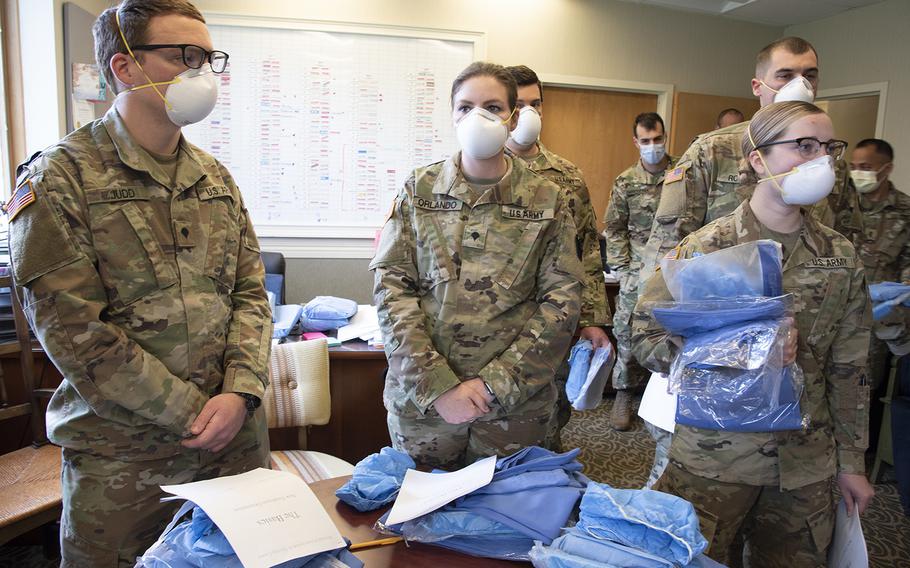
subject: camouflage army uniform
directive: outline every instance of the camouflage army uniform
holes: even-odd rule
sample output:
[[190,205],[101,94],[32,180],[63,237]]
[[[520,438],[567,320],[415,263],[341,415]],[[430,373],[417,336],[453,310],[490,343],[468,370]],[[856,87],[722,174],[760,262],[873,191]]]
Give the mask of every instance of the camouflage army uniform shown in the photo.
[[[370,266],[375,275],[375,297],[389,365],[384,394],[392,443],[422,464],[448,467],[473,461],[477,456],[511,453],[524,446],[542,443],[556,399],[554,375],[578,322],[583,273],[575,252],[575,228],[557,186],[528,170],[521,161],[508,158],[510,170],[503,180],[478,196],[461,175],[458,156],[416,170],[400,193],[382,231],[377,252]],[[481,377],[496,396],[490,413],[470,423],[452,425],[445,422],[432,405],[435,399],[464,380]]]
[[[585,275],[582,298],[579,327],[602,326],[610,325],[612,320],[606,294],[595,213],[581,170],[571,162],[548,150],[542,143],[538,142],[539,151],[537,155],[525,161],[530,169],[556,184],[563,191],[577,231],[576,251],[581,261]],[[565,386],[569,370],[566,353],[562,358],[563,362],[556,375],[558,398],[557,410],[550,424],[545,446],[556,451],[561,451],[561,430],[569,421],[571,414],[571,406],[566,395]]]
[[[632,312],[638,296],[638,276],[644,248],[649,236],[665,174],[664,170],[654,175],[643,168],[640,160],[617,177],[614,183],[605,217],[605,230],[607,237],[607,260],[611,270],[617,273],[620,279],[620,290],[613,322],[613,332],[617,339],[618,355],[612,378],[615,390],[637,387],[651,374],[635,362],[630,349],[631,330],[630,325]],[[670,156],[668,167],[672,167],[676,159]]]
[[181,139],[174,179],[131,138],[121,117],[113,108],[102,118],[74,132],[33,160],[20,179],[21,192],[33,191],[35,201],[16,213],[9,224],[13,271],[17,284],[24,287],[24,309],[43,347],[64,378],[50,402],[47,414],[48,437],[63,448],[63,498],[62,541],[65,565],[105,566],[134,564],[136,556],[155,540],[176,507],[157,503],[162,494],[157,485],[237,473],[268,464],[268,444],[263,411],[258,409],[227,448],[216,454],[181,447],[192,423],[211,395],[233,392],[264,396],[272,326],[259,247],[238,190],[227,171],[210,156]]
[[[657,262],[685,236],[708,223],[730,213],[744,200],[750,196],[755,184],[741,173],[745,165],[742,149],[742,139],[750,122],[746,121],[698,136],[678,161],[675,168],[667,172],[648,242],[643,257],[640,284],[644,283],[654,272]],[[842,159],[835,163],[837,178],[831,195],[811,208],[811,215],[826,225],[846,234],[846,227],[856,227],[858,214],[855,189],[849,177],[846,162]]]
[[[670,452],[671,464],[655,488],[676,493],[696,504],[704,527],[716,526],[710,555],[722,563],[728,563],[728,548],[740,526],[753,554],[768,561],[757,565],[824,566],[824,555],[834,526],[830,490],[820,491],[838,473],[863,474],[867,440],[869,391],[865,381],[866,359],[872,314],[862,264],[849,240],[805,214],[803,227],[791,251],[785,251],[783,281],[785,292],[793,295],[798,335],[797,362],[805,374],[805,386],[799,403],[809,426],[802,430],[767,433],[744,433],[709,430],[677,425]],[[665,330],[651,317],[650,303],[672,299],[659,270],[645,285],[633,316],[633,352],[646,367],[667,373],[676,349]],[[746,201],[730,215],[721,218],[685,238],[678,248],[679,257],[686,258],[762,238],[764,230]],[[787,517],[787,523],[778,525],[780,517]]]
[[[897,282],[910,283],[910,197],[892,186],[886,198],[877,203],[870,202],[866,195],[859,195],[860,209],[862,213],[861,228],[850,235],[859,256],[862,260],[866,271],[867,281],[871,284],[883,282]],[[889,345],[900,346],[910,340],[902,323],[903,316],[874,322],[874,335],[870,344],[869,375],[873,391],[884,384],[888,371]],[[906,308],[897,308],[897,312],[906,312]]]

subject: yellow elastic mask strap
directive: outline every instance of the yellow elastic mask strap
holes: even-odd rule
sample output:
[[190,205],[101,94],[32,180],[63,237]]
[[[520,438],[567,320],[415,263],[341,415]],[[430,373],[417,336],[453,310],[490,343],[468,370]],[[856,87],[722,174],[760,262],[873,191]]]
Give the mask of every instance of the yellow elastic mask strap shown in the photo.
[[150,87],[152,87],[158,95],[164,102],[168,110],[172,110],[172,106],[158,87],[160,85],[169,85],[179,82],[178,78],[163,82],[154,82],[144,70],[141,64],[135,56],[122,30],[118,9],[115,13],[115,16],[119,34],[126,48],[128,53],[137,65],[140,70],[145,76],[150,83],[130,88],[126,91],[131,92]]
[[[777,178],[789,176],[797,170],[794,167],[791,171],[780,174],[770,175],[765,178],[759,179],[758,182],[770,180],[772,181],[781,193],[783,193],[783,187],[777,182]],[[762,153],[758,148],[751,134],[751,123],[747,128],[747,135],[751,144],[757,153],[766,171],[770,173],[770,169],[763,157]]]
[[514,115],[515,113],[518,109],[517,105],[516,105],[508,117],[502,121],[502,123],[507,125]]

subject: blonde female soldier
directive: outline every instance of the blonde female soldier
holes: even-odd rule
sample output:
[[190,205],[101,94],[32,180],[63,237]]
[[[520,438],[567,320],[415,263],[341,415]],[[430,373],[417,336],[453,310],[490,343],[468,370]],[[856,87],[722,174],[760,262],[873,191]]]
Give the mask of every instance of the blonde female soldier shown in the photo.
[[579,317],[582,270],[575,251],[575,229],[558,187],[504,154],[504,145],[516,119],[517,88],[514,78],[500,65],[477,62],[464,69],[452,85],[453,120],[462,151],[447,160],[416,169],[396,199],[371,265],[375,278],[375,296],[389,365],[384,395],[392,444],[426,466],[456,467],[482,456],[510,454],[525,446],[542,444],[556,400],[554,374],[569,344]]
[[[683,259],[759,239],[773,239],[783,246],[783,289],[794,297],[795,314],[784,359],[795,360],[805,373],[805,388],[799,403],[809,425],[802,430],[756,433],[716,431],[678,425],[670,452],[671,463],[654,488],[684,497],[697,507],[703,532],[710,543],[709,556],[725,564],[738,565],[740,560],[751,566],[824,567],[833,529],[833,481],[837,481],[849,511],[863,511],[874,493],[864,473],[864,454],[867,444],[869,394],[865,379],[871,315],[863,268],[849,240],[813,219],[801,210],[827,197],[834,183],[833,161],[843,154],[847,143],[835,139],[831,119],[814,105],[802,101],[771,104],[757,111],[741,143],[748,162],[747,182],[755,183],[754,194],[732,213],[709,224],[686,237],[672,253]],[[655,301],[672,299],[659,270],[647,283],[634,313],[633,346],[636,357],[648,368],[666,372],[677,350],[676,341],[653,320],[649,307]],[[732,550],[738,531],[742,531],[745,550]]]

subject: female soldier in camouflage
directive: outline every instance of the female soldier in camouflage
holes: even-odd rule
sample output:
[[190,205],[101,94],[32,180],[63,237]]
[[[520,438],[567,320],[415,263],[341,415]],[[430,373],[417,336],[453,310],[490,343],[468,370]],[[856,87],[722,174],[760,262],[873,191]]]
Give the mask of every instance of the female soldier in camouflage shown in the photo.
[[[862,265],[849,241],[800,210],[827,196],[835,177],[825,169],[844,152],[845,143],[834,139],[831,119],[810,103],[790,102],[764,106],[753,119],[742,142],[748,176],[756,185],[753,195],[734,211],[687,236],[672,253],[681,259],[760,239],[773,239],[783,246],[783,283],[785,292],[794,296],[795,313],[784,360],[796,360],[806,376],[800,406],[809,423],[803,430],[758,433],[719,431],[678,425],[670,452],[671,464],[654,488],[682,496],[692,502],[699,512],[702,531],[711,544],[707,554],[724,564],[739,563],[743,551],[751,566],[824,566],[833,530],[832,488],[835,477],[849,509],[862,512],[874,493],[863,472],[868,424],[868,389],[864,380],[871,318]],[[649,368],[666,372],[677,349],[677,338],[671,338],[652,318],[649,306],[656,301],[672,299],[659,270],[647,283],[634,312],[633,347],[636,357]],[[822,162],[821,175],[807,174],[808,168],[796,169],[810,161]],[[742,531],[746,551],[732,549],[737,531]]]
[[582,272],[575,250],[575,228],[557,186],[504,154],[504,145],[515,118],[517,92],[514,78],[500,65],[475,62],[455,79],[452,90],[453,119],[462,151],[447,160],[416,169],[399,194],[383,229],[376,254],[370,266],[375,275],[375,296],[389,365],[384,394],[393,446],[410,454],[419,464],[453,468],[485,455],[507,455],[525,446],[542,443],[556,400],[554,375],[578,321]]

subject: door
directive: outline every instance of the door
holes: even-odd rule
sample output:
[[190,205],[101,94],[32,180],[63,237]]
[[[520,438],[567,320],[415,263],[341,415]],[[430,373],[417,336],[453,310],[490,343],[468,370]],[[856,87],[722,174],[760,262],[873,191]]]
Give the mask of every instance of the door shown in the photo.
[[603,231],[603,220],[613,183],[616,177],[638,159],[638,152],[632,141],[632,127],[635,117],[641,112],[653,112],[657,107],[657,96],[653,94],[631,93],[594,89],[544,86],[543,126],[541,139],[548,149],[571,161],[581,168],[591,196],[599,231]]

